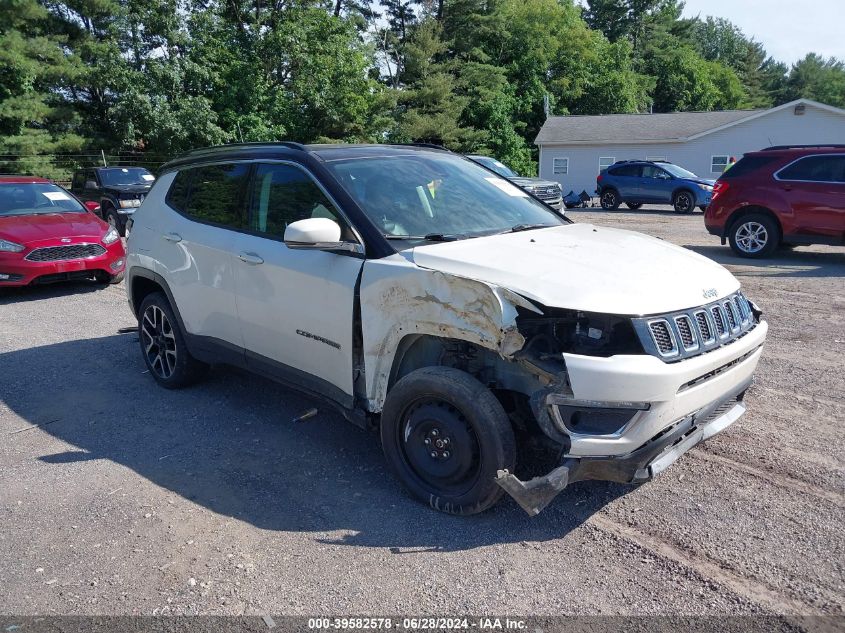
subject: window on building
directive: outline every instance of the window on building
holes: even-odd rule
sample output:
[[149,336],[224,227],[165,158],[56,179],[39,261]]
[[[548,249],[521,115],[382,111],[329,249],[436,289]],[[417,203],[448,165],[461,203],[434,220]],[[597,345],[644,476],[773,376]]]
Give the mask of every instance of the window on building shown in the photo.
[[602,172],[616,162],[614,157],[599,157],[599,172]]
[[569,158],[553,158],[553,174],[558,175],[568,175]]
[[728,164],[729,156],[725,155],[717,155],[711,157],[711,173],[723,173]]

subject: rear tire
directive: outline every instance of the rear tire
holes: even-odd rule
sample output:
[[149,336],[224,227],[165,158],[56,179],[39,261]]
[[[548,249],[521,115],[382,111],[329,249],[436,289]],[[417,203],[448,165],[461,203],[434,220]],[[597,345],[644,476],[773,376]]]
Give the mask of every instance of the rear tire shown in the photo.
[[629,209],[636,210],[642,207],[642,203],[626,202],[626,205]]
[[600,200],[602,208],[606,210],[617,210],[621,202],[621,201],[617,192],[612,189],[607,189],[601,193]]
[[739,217],[732,225],[728,235],[731,248],[739,256],[749,258],[762,258],[770,256],[777,247],[780,241],[780,228],[772,218],[762,213],[748,213]]
[[684,214],[690,213],[695,207],[695,199],[694,194],[687,190],[681,190],[674,195],[673,202],[673,206],[676,213]]
[[509,418],[493,393],[474,377],[462,371],[447,367],[428,367],[414,371],[400,379],[389,392],[382,412],[380,433],[384,452],[391,469],[412,494],[438,511],[458,515],[476,514],[493,506],[505,492],[496,484],[497,471],[506,469],[513,473],[516,461],[516,442]]
[[139,339],[142,356],[151,375],[162,386],[169,389],[181,388],[194,383],[205,377],[209,369],[208,365],[197,360],[188,351],[182,331],[165,295],[159,292],[146,295],[139,310]]

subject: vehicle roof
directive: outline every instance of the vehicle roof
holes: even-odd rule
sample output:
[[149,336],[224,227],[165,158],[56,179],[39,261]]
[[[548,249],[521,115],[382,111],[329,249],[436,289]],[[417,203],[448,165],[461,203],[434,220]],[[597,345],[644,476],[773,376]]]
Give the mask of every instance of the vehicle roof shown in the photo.
[[845,153],[845,144],[818,144],[816,145],[785,145],[768,147],[755,152],[749,152],[744,155],[755,155],[775,153],[789,155],[797,155],[824,153]]
[[162,172],[197,163],[221,160],[232,160],[288,158],[309,154],[325,162],[340,160],[406,155],[410,153],[436,151],[449,152],[442,147],[431,144],[390,145],[386,144],[313,144],[305,145],[293,142],[270,142],[266,143],[239,143],[203,148],[178,156],[161,167]]
[[41,177],[16,175],[0,175],[0,184],[26,184],[43,183],[52,184],[52,181]]

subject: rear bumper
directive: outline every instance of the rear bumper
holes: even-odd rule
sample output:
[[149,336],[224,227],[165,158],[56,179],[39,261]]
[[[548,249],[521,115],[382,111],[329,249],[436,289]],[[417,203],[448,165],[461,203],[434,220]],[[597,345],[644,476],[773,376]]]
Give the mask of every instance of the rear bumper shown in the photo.
[[595,458],[564,458],[562,464],[546,475],[523,482],[507,471],[499,471],[496,481],[528,514],[534,516],[544,509],[554,498],[571,483],[587,480],[601,480],[622,483],[642,483],[652,479],[662,472],[693,447],[725,429],[741,417],[746,409],[743,399],[745,392],[750,385],[750,378],[746,383],[737,386],[738,392],[708,405],[695,413],[677,421],[659,434],[629,454],[617,457]]
[[75,279],[90,276],[97,272],[102,272],[112,276],[119,274],[125,267],[125,250],[120,240],[106,247],[106,252],[98,256],[80,259],[40,262],[30,261],[24,258],[27,253],[3,253],[0,257],[0,275],[8,275],[9,279],[0,279],[0,287],[10,287]]

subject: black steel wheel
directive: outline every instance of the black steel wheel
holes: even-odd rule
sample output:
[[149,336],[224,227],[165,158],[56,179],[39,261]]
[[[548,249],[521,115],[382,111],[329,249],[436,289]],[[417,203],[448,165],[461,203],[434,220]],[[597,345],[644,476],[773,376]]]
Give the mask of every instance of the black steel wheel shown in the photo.
[[145,363],[150,373],[159,384],[167,388],[178,388],[194,383],[206,374],[209,367],[191,356],[184,342],[184,338],[168,301],[162,293],[152,293],[145,298],[139,311],[139,341]]
[[676,213],[684,214],[689,213],[695,208],[695,197],[690,191],[682,190],[675,194],[673,201],[673,206]]
[[600,202],[603,209],[608,210],[614,210],[618,208],[621,202],[618,193],[612,189],[607,189],[602,192],[600,198]]
[[508,469],[512,473],[516,459],[516,446],[512,428],[506,413],[494,395],[478,380],[462,371],[446,367],[431,367],[414,371],[398,381],[389,392],[382,415],[381,428],[382,445],[388,462],[399,478],[413,494],[437,510],[450,514],[467,515],[484,511],[496,503],[504,492],[495,481],[498,470]]

